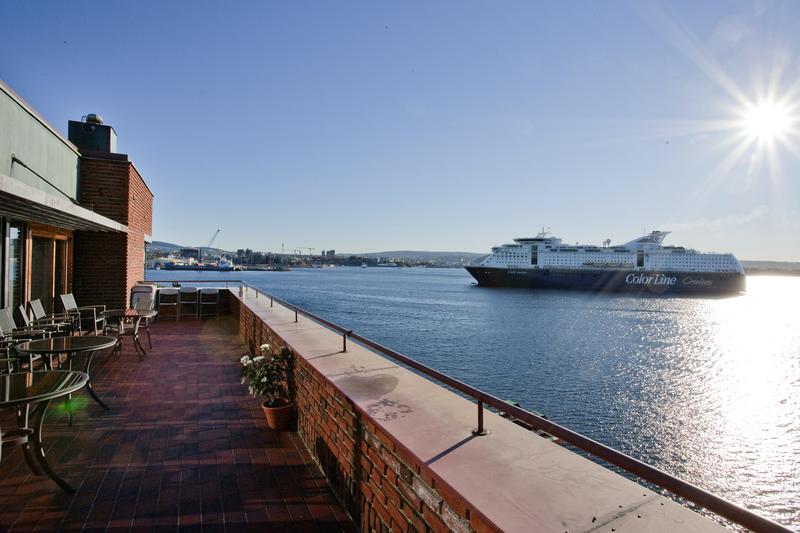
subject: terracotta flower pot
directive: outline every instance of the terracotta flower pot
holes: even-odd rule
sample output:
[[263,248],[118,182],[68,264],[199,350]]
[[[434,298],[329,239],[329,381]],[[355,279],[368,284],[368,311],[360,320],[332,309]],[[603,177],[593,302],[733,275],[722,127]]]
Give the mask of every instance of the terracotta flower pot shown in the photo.
[[267,426],[271,429],[281,431],[286,431],[290,429],[292,424],[294,412],[294,403],[287,400],[281,400],[281,405],[274,407],[267,406],[267,402],[262,402],[261,406],[267,421]]

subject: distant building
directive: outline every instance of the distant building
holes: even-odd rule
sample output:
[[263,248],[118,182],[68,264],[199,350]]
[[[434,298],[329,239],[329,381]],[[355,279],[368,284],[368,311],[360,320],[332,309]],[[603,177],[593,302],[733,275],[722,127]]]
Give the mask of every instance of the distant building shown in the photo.
[[322,254],[328,257],[333,257],[337,254],[336,253],[334,249],[330,249],[332,250],[328,250],[326,253]]
[[181,248],[179,253],[180,257],[185,258],[193,258],[199,260],[200,258],[200,250],[197,248]]

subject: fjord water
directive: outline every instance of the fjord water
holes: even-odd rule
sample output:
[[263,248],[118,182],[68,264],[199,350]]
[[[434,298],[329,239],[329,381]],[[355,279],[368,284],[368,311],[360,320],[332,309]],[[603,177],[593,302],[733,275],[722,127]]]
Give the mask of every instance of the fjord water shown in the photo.
[[327,269],[299,269],[289,272],[249,272],[217,273],[148,271],[148,279],[241,279],[477,387],[546,414],[551,419],[794,528],[800,527],[800,277],[749,277],[747,294],[729,297],[664,297],[476,287],[468,273],[459,269],[341,268]]

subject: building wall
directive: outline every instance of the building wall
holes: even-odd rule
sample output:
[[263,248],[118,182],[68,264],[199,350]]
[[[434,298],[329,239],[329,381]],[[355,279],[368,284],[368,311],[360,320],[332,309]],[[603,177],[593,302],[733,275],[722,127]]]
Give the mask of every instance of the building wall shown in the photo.
[[152,235],[152,218],[153,196],[136,168],[131,163],[129,167],[128,186],[128,214],[127,223],[129,230],[127,241],[126,286],[126,294],[130,293],[130,288],[140,281],[145,280],[145,237]]
[[[29,185],[61,197],[66,196],[74,200],[77,199],[77,190],[79,153],[73,145],[66,140],[17,95],[0,81],[0,151],[0,173],[20,180]],[[12,163],[12,154],[22,161],[36,173],[30,171],[18,163]],[[45,181],[34,173],[45,177]]]
[[74,235],[73,256],[73,291],[78,305],[94,305],[105,304],[111,308],[126,307],[127,296],[124,276],[127,251],[125,234],[76,231]]
[[[389,434],[383,431],[372,422],[369,415],[361,410],[304,359],[303,354],[296,353],[290,387],[295,391],[298,420],[298,431],[306,446],[324,472],[336,494],[363,532],[439,532],[454,531],[459,533],[493,531],[499,530],[476,509],[470,507],[460,495],[439,478],[420,460],[407,450]],[[253,354],[262,343],[278,346],[286,343],[250,309],[229,292],[225,291],[232,315],[238,317],[240,334]]]
[[128,226],[130,232],[122,234],[76,231],[74,239],[74,269],[73,287],[78,304],[103,304],[114,307],[127,307],[129,290],[136,282],[144,279],[144,238],[152,233],[152,205],[153,197],[137,170],[123,154],[108,154],[108,157],[83,157],[81,163],[80,186],[80,202],[100,214]]

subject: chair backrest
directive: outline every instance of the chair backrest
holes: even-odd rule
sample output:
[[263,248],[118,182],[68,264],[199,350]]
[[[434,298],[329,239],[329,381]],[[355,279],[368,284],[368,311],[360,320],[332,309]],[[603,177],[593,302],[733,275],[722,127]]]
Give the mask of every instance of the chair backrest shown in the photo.
[[76,311],[78,307],[72,293],[67,293],[69,294],[64,294],[60,295],[61,301],[64,308],[66,312]]
[[201,288],[199,291],[199,299],[201,303],[208,303],[212,304],[214,303],[218,303],[219,299],[219,290],[216,288]]
[[154,300],[156,291],[156,286],[151,284],[137,284],[131,288],[131,295],[130,302],[131,308],[135,308],[137,300],[142,297],[148,297]]
[[26,308],[24,304],[19,304],[18,309],[19,313],[22,317],[24,325],[27,327],[31,326],[31,321]]
[[6,308],[0,310],[0,332],[4,335],[12,332],[16,327],[12,314],[10,309]]
[[136,301],[134,308],[138,311],[149,311],[153,309],[153,305],[154,303],[152,297],[148,296],[141,295]]
[[40,299],[30,300],[29,304],[32,312],[35,319],[41,319],[46,317],[47,315],[41,302]]
[[149,306],[148,310],[153,308],[154,301],[153,294],[145,292],[132,292],[131,297],[131,309],[139,309],[139,303],[143,301],[147,301]]
[[176,304],[178,300],[179,290],[176,288],[160,288],[158,291],[158,301],[159,305],[164,304]]
[[182,287],[179,289],[180,299],[181,303],[193,303],[197,302],[198,295],[198,291],[197,287]]

